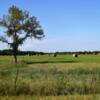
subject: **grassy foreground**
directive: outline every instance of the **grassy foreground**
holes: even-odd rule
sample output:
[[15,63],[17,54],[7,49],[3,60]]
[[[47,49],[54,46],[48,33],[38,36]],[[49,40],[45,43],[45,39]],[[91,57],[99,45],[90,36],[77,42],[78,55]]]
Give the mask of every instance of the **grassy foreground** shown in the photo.
[[1,99],[0,100],[100,100],[100,96],[98,95],[74,95],[60,96],[51,96],[39,97],[31,96],[27,96],[23,95],[25,96],[4,96],[6,97],[2,96],[0,97]]
[[[0,100],[6,100],[7,97],[7,100],[54,100],[66,100],[67,97],[67,100],[98,100],[100,99],[99,94],[100,96],[100,55],[81,55],[77,58],[73,58],[72,55],[59,55],[56,57],[46,55],[44,56],[18,56],[19,61],[17,66],[16,67],[13,61],[13,57],[11,56],[0,56]],[[16,69],[19,68],[19,77],[17,83],[17,89],[15,93],[14,86],[14,81],[16,74]],[[17,96],[19,95],[24,95],[22,96]],[[29,95],[30,96],[25,96],[25,95]],[[60,96],[60,95],[64,95],[65,96]],[[21,99],[18,98],[23,98]]]

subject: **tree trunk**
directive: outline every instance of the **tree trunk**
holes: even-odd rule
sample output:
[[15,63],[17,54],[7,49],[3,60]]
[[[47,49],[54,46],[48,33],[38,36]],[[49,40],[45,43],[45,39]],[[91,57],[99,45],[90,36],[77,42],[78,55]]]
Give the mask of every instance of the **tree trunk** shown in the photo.
[[[17,54],[18,46],[17,41],[18,43],[17,38],[17,36],[16,31],[15,31],[13,37],[13,43],[12,48],[13,46],[13,53],[15,62],[17,65]],[[15,29],[15,27],[13,28]]]
[[16,72],[14,82],[14,89],[16,94],[17,92],[17,83],[19,75],[19,69],[17,65],[17,49],[15,49],[17,48],[13,49],[13,51],[15,63],[16,69],[17,67]]
[[16,44],[13,48],[13,54],[15,63],[17,64],[17,48]]
[[15,79],[14,84],[15,94],[17,91],[17,84],[19,73],[19,68],[17,68]]
[[14,54],[14,58],[16,65],[17,63],[17,56],[18,55]]

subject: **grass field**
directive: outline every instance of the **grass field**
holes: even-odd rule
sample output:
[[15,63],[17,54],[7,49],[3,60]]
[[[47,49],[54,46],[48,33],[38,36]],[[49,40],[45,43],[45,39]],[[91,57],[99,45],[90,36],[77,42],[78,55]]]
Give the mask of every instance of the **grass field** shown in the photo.
[[[0,56],[0,97],[1,99],[0,100],[31,100],[100,100],[100,55],[79,55],[79,57],[77,58],[73,58],[72,55],[59,55],[56,57],[45,55],[43,56],[18,56],[18,60],[19,60],[17,65],[14,64],[13,57],[11,56]],[[15,93],[14,86],[14,82],[17,68],[19,68],[19,75],[17,83],[17,88]]]

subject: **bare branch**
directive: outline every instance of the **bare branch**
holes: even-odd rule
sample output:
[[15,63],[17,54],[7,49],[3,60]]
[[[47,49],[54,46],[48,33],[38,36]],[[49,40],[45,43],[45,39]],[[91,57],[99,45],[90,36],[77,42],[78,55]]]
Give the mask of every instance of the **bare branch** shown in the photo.
[[8,44],[8,45],[12,43],[9,43],[7,39],[5,37],[1,36],[0,39],[0,41]]

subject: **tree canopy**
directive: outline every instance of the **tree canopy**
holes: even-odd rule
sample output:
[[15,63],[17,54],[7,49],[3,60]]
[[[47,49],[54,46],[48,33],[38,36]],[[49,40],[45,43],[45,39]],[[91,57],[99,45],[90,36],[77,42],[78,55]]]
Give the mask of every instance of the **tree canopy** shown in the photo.
[[34,16],[30,16],[28,11],[24,11],[13,5],[13,6],[10,7],[8,11],[8,14],[7,15],[3,15],[2,19],[1,17],[0,20],[0,27],[4,27],[5,30],[2,36],[0,36],[0,41],[1,41],[8,44],[13,50],[15,58],[16,57],[16,53],[18,50],[19,45],[22,45],[24,41],[28,38],[32,38],[41,39],[44,37],[44,33],[42,29],[40,24],[38,23],[40,22],[36,20],[38,19]]

